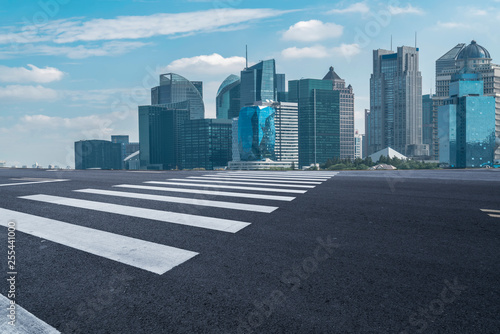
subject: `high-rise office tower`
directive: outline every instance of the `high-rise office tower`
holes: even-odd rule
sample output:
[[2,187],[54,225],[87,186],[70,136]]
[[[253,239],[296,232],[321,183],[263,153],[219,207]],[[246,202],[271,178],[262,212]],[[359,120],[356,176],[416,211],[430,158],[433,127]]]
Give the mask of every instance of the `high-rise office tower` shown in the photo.
[[189,120],[190,115],[189,104],[188,100],[180,103],[165,105],[139,106],[139,132],[140,154],[140,164],[142,169],[173,169],[182,167],[180,142],[180,135],[181,127],[184,121]]
[[181,137],[181,150],[182,168],[186,169],[201,168],[209,170],[213,170],[214,168],[227,166],[232,156],[232,121],[224,119],[201,119],[199,120],[187,120],[182,124]]
[[298,133],[299,155],[299,166],[301,167],[324,163],[329,159],[336,157],[340,157],[340,90],[333,90],[333,81],[329,80],[309,79],[301,79],[289,81],[289,102],[298,102]]
[[286,78],[285,74],[276,74],[275,79],[276,77],[276,89],[277,93],[281,93],[286,92]]
[[75,154],[75,169],[87,169],[91,168],[96,169],[122,169],[122,147],[120,143],[116,143],[104,140],[82,140],[74,143]]
[[440,162],[447,163],[452,167],[464,168],[469,167],[480,167],[485,164],[490,164],[494,162],[495,139],[495,98],[491,96],[483,96],[484,83],[478,73],[466,73],[452,74],[449,90],[450,98],[445,101],[443,105],[438,108],[438,121],[439,157]]
[[218,90],[216,97],[216,115],[217,119],[232,119],[238,117],[240,109],[240,90],[241,86],[239,77],[235,75],[230,75],[223,81]]
[[[478,44],[474,40],[468,45],[462,43],[458,44],[436,61],[436,94],[433,98],[433,117],[434,121],[433,134],[433,151],[434,159],[438,159],[439,155],[439,146],[437,121],[438,117],[438,108],[443,105],[450,96],[449,89],[452,76],[458,73],[465,72],[478,74],[480,79],[484,82],[484,95],[495,97],[496,111],[496,137],[500,138],[500,65],[493,64],[491,56],[487,49]],[[500,147],[496,151],[496,159],[500,159]]]
[[188,106],[190,113],[190,119],[203,119],[205,111],[204,108],[202,88],[202,82],[198,81],[190,81],[179,75],[174,73],[160,74],[160,85],[152,88],[151,91],[151,105],[162,105],[182,102],[187,101],[189,102]]
[[251,106],[257,101],[264,101],[268,100],[277,101],[277,85],[276,78],[275,59],[262,61],[250,67],[246,68],[241,72],[240,109],[246,106]]
[[333,90],[338,90],[340,93],[340,159],[353,159],[355,147],[354,140],[354,96],[353,89],[351,85],[346,86],[344,80],[335,72],[333,67],[330,67],[328,72],[322,80],[329,80],[333,82]]
[[275,111],[272,107],[266,106],[250,106],[243,108],[240,112],[238,120],[238,145],[241,161],[253,161],[267,159],[275,160],[275,122],[274,124]]
[[385,148],[389,147],[407,156],[428,156],[428,147],[422,144],[422,80],[419,68],[419,48],[403,46],[397,48],[397,52],[379,49],[373,51],[373,73],[370,79],[370,110],[366,135],[368,149],[367,156]]
[[359,133],[358,129],[357,131],[356,129],[354,135],[355,148],[354,157],[355,159],[359,158],[363,158],[363,143],[364,135]]
[[276,137],[275,144],[275,161],[294,163],[297,167],[299,154],[298,147],[298,103],[286,102],[265,102],[259,101],[255,105],[272,107],[275,111],[274,120]]
[[[423,144],[428,145],[430,150],[433,145],[433,129],[434,125],[433,106],[433,95],[427,94],[422,96],[422,127],[423,131],[422,136],[422,140]],[[432,153],[431,156],[432,158]]]

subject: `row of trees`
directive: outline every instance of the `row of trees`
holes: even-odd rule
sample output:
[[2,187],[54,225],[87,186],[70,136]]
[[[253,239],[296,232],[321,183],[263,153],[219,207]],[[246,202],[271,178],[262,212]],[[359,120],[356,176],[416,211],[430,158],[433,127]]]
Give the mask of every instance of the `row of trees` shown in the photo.
[[320,169],[335,170],[365,170],[377,164],[386,164],[391,165],[399,169],[433,169],[438,168],[438,163],[426,163],[426,162],[408,159],[400,159],[396,157],[392,158],[384,156],[381,156],[377,162],[373,162],[370,157],[364,158],[366,159],[357,158],[353,160],[351,159],[344,159],[336,158],[328,159],[326,163],[320,165]]

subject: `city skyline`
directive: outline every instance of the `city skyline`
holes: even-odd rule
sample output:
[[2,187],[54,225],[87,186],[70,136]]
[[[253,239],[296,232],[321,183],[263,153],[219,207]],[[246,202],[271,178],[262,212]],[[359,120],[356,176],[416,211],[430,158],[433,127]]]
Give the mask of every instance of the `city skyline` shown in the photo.
[[[316,0],[306,8],[294,1],[273,4],[273,8],[261,1],[198,1],[177,1],[166,8],[155,3],[123,1],[117,2],[99,2],[99,10],[95,7],[96,1],[84,4],[47,1],[53,7],[41,6],[35,2],[2,6],[0,35],[0,137],[5,144],[0,150],[0,160],[6,160],[8,165],[32,165],[36,160],[42,165],[73,165],[73,143],[78,140],[107,139],[112,134],[129,134],[132,142],[138,140],[137,105],[149,105],[149,92],[157,83],[159,74],[173,72],[193,81],[203,81],[206,117],[215,118],[215,93],[222,82],[229,74],[238,74],[245,66],[245,45],[249,44],[249,66],[265,59],[276,59],[276,73],[285,73],[287,81],[302,78],[320,79],[330,66],[355,89],[355,128],[364,133],[363,110],[369,107],[369,78],[371,71],[371,54],[374,49],[390,49],[391,35],[393,48],[403,45],[413,46],[415,30],[418,34],[424,95],[434,88],[434,62],[457,43],[469,43],[473,38],[489,50],[495,64],[500,53],[492,23],[500,14],[500,2],[491,1],[476,8],[462,1],[433,4],[427,1],[392,1],[377,3],[373,1],[324,3]],[[135,25],[134,30],[122,24],[131,20]],[[444,9],[450,16],[445,20],[440,14]],[[175,27],[167,22],[183,22]],[[209,12],[215,18],[203,19]],[[124,26],[119,31],[113,30],[116,25]]]

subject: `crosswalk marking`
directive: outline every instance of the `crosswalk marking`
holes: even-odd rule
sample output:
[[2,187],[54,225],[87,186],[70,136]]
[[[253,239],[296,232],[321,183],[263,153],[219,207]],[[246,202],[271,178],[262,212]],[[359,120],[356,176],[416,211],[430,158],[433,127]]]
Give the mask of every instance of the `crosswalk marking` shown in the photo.
[[255,176],[276,177],[297,178],[318,179],[323,179],[331,177],[335,175],[319,175],[315,176],[301,175],[281,174],[267,173],[257,173],[219,173],[211,175],[220,175],[241,176]]
[[490,217],[496,218],[500,218],[500,215],[493,214],[489,214]]
[[295,197],[289,196],[267,195],[263,194],[241,193],[233,192],[216,191],[193,189],[166,187],[149,186],[139,185],[122,184],[120,185],[116,185],[113,187],[118,187],[136,189],[146,190],[161,191],[171,192],[190,193],[204,195],[219,196],[230,197],[247,198],[260,199],[280,201],[291,201],[295,199]]
[[245,222],[187,214],[136,207],[107,203],[76,199],[47,195],[38,194],[38,195],[21,196],[20,198],[49,203],[93,210],[98,211],[154,220],[183,225],[203,228],[231,233],[235,233],[251,224]]
[[300,181],[304,181],[323,182],[328,180],[330,178],[307,178],[297,177],[275,176],[264,176],[242,175],[238,175],[216,174],[206,174],[202,176],[209,177],[216,177],[231,178],[235,178],[240,177],[248,179],[266,179],[277,180],[296,181],[294,180]]
[[[200,179],[204,180],[208,179],[212,180],[241,181],[246,181],[259,182],[259,181],[263,182],[267,181],[275,183],[301,184],[318,185],[322,183],[322,182],[305,181],[285,180],[277,180],[273,178],[265,178],[267,179],[260,178],[258,179],[242,177],[207,177],[203,177],[189,176],[191,177],[187,177],[187,179]],[[257,183],[252,183],[255,184]]]
[[[99,256],[155,273],[160,275],[197,255],[198,253],[129,237],[85,227],[37,216],[4,209],[0,209],[0,217],[17,220],[16,229],[19,231]],[[7,220],[1,219],[0,225],[7,227]]]
[[46,180],[40,181],[26,182],[14,183],[4,184],[0,184],[0,187],[11,186],[24,185],[35,184],[48,183],[57,182],[70,181],[66,179],[54,179],[52,180]]
[[252,187],[248,187],[232,186],[216,184],[217,185],[211,184],[190,183],[182,182],[176,182],[154,181],[147,181],[143,183],[150,184],[170,185],[185,186],[198,187],[202,187],[209,188],[207,187],[215,188],[232,189],[247,190],[256,191],[271,192],[294,193],[298,193],[302,194],[307,192],[306,190],[284,189],[268,188]]
[[484,209],[479,209],[484,212],[500,213],[500,210]]
[[[6,316],[2,316],[2,321],[0,321],[0,333],[5,334],[29,334],[33,333],[42,334],[61,334],[56,329],[44,322],[16,303],[15,305],[16,315],[16,319],[15,326],[8,324],[9,318]],[[6,315],[8,309],[10,306],[10,299],[0,294],[0,308]]]
[[197,199],[180,197],[176,197],[135,193],[127,192],[111,191],[95,189],[83,189],[74,191],[78,192],[95,194],[131,198],[151,200],[184,204],[188,204],[221,208],[240,210],[247,211],[269,213],[275,211],[278,207],[259,205],[247,204],[231,202],[218,201]]
[[173,179],[169,179],[169,180],[179,182],[205,182],[209,183],[228,184],[254,185],[269,186],[285,187],[302,188],[313,188],[316,186],[310,185],[301,185],[281,184],[267,183],[247,182],[231,181],[227,181],[209,180],[211,179],[205,180],[180,179],[174,178]]

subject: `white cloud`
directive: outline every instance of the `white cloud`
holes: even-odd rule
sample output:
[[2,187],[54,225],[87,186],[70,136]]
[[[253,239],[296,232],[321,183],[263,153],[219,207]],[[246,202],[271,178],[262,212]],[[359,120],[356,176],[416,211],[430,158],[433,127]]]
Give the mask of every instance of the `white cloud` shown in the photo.
[[122,16],[112,19],[94,19],[85,21],[80,18],[76,18],[52,21],[42,26],[28,26],[8,34],[0,34],[0,43],[27,43],[51,41],[57,43],[71,43],[81,41],[91,41],[147,38],[155,36],[173,36],[184,34],[216,31],[246,22],[279,16],[288,12],[270,9],[244,9],[224,8],[202,11],[170,14],[163,13],[146,16]]
[[130,42],[112,41],[110,42],[106,42],[101,45],[91,45],[85,46],[81,45],[75,46],[61,46],[39,45],[28,44],[24,45],[18,45],[14,48],[8,48],[0,49],[0,57],[8,58],[20,54],[30,54],[56,56],[65,56],[72,59],[81,59],[96,56],[114,56],[123,54],[144,46],[149,44],[148,43],[136,42]]
[[465,29],[469,28],[469,25],[463,23],[453,22],[442,22],[438,21],[437,26],[438,28],[451,29]]
[[228,75],[234,73],[238,73],[245,67],[245,58],[236,56],[225,58],[219,54],[215,53],[209,55],[202,55],[189,58],[183,58],[173,61],[162,70],[164,72],[174,72],[182,75],[182,73],[205,74],[223,74]]
[[410,3],[405,7],[398,7],[389,5],[388,8],[389,12],[393,15],[408,14],[416,14],[420,15],[425,14],[423,10],[417,7],[413,7]]
[[281,54],[285,58],[289,59],[312,58],[324,58],[331,57],[335,55],[350,58],[360,53],[361,50],[358,44],[346,44],[342,43],[339,47],[327,48],[321,45],[316,45],[311,47],[307,47],[301,48],[293,47],[282,50]]
[[7,102],[20,102],[31,101],[50,100],[54,100],[58,98],[59,94],[55,90],[38,85],[37,86],[25,85],[10,85],[3,87],[0,86],[0,99]]
[[328,49],[321,45],[316,45],[316,46],[300,48],[294,47],[289,48],[282,50],[281,54],[285,58],[291,59],[308,58],[325,58],[329,56]]
[[312,20],[308,21],[301,21],[289,27],[287,31],[283,33],[283,40],[306,41],[308,42],[313,41],[317,41],[332,38],[340,37],[343,32],[343,26],[332,23],[324,23],[318,20]]
[[352,13],[356,13],[367,14],[370,10],[370,8],[363,2],[359,2],[351,5],[343,9],[334,9],[327,12],[327,14],[337,14]]
[[29,69],[22,67],[15,67],[13,68],[1,65],[0,66],[0,82],[19,83],[33,82],[40,83],[47,83],[61,80],[64,75],[64,73],[56,68],[51,67],[39,68],[31,64],[28,64]]
[[337,54],[342,55],[347,58],[353,57],[361,52],[361,47],[357,44],[346,44],[342,43],[339,47],[335,47],[333,48],[333,52]]

